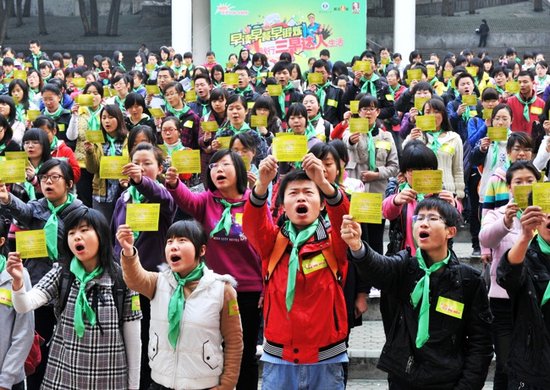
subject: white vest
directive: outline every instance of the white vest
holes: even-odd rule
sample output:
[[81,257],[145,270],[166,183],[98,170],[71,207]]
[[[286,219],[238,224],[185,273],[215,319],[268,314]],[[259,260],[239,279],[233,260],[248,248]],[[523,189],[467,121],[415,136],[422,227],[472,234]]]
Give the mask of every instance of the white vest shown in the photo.
[[148,351],[151,377],[156,383],[172,389],[201,389],[213,387],[219,385],[219,378],[223,371],[224,364],[221,332],[220,327],[220,316],[224,301],[224,289],[225,281],[235,285],[235,280],[228,275],[222,276],[214,273],[205,267],[204,274],[197,287],[185,300],[185,307],[180,325],[180,333],[176,349],[171,346],[168,339],[168,308],[170,299],[178,283],[169,269],[159,274],[155,295],[151,303],[151,316]]

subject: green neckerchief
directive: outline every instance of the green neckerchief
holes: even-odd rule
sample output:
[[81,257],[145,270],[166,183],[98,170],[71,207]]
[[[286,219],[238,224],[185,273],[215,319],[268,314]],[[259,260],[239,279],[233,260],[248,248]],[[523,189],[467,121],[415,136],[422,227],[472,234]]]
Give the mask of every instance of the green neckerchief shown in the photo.
[[[499,143],[501,141],[492,141],[492,153],[491,170],[494,170],[498,161],[498,157]],[[510,136],[511,132],[511,131],[509,128],[507,131],[508,137]]]
[[[537,237],[537,243],[538,243],[542,253],[547,256],[550,256],[550,244],[547,242],[538,234]],[[550,298],[550,282],[549,282],[545,290],[541,303],[541,308]]]
[[[403,182],[405,183],[401,183],[398,187],[400,193],[401,192],[406,189],[412,189],[408,182]],[[417,202],[421,202],[424,199],[425,195],[426,194],[421,193],[417,193],[416,200],[417,198]]]
[[244,121],[240,129],[236,129],[234,126],[229,123],[227,129],[231,131],[233,134],[234,135],[240,134],[245,132],[248,131],[252,130],[249,125],[245,122]]
[[260,74],[263,67],[264,66],[261,66],[257,67],[253,65],[250,69],[256,72],[256,86],[257,86],[261,84],[261,79]]
[[[140,193],[139,192],[135,186],[131,185],[128,189],[128,193],[131,199],[133,204],[140,204],[145,200],[145,196]],[[133,233],[134,241],[135,239],[136,241],[139,236],[140,232],[134,230]]]
[[7,146],[5,143],[1,143],[3,144],[0,144],[0,154],[2,154]]
[[325,89],[329,87],[332,84],[328,81],[323,85],[321,87],[321,85],[317,87],[317,89],[316,94],[319,99],[320,103],[320,107],[321,111],[323,111],[325,106],[326,98],[326,93]]
[[208,103],[205,104],[198,102],[202,107],[202,117],[208,117],[210,114],[210,107]]
[[59,141],[57,137],[55,135],[50,145],[50,150],[51,152],[55,151],[55,150],[58,146],[59,145]]
[[241,206],[246,202],[240,201],[233,203],[231,203],[222,198],[220,198],[215,200],[220,203],[224,206],[224,210],[218,222],[210,234],[210,237],[213,237],[217,232],[224,231],[226,236],[229,236],[230,231],[232,223],[232,219],[231,210],[232,207],[237,207]]
[[33,67],[34,69],[39,70],[40,60],[41,56],[42,58],[42,53],[41,51],[37,54],[32,54],[31,52],[32,57]]
[[395,98],[395,93],[399,90],[400,86],[400,84],[396,84],[398,85],[394,88],[392,87],[388,84],[388,88],[390,92],[391,96]]
[[436,77],[435,77],[430,81],[430,84],[432,87],[440,80]]
[[16,106],[16,117],[19,122],[24,123],[26,122],[25,111],[26,111],[25,108],[22,103],[18,103]]
[[190,109],[190,107],[185,104],[184,103],[183,108],[179,109],[177,109],[173,107],[166,101],[166,110],[178,118],[179,118],[183,115],[187,114],[187,113]]
[[252,88],[249,83],[244,89],[238,88],[235,89],[235,93],[239,95],[244,96],[245,93],[249,93],[253,92]]
[[91,273],[87,273],[81,262],[75,257],[73,257],[70,264],[70,271],[74,274],[76,279],[80,282],[78,293],[75,301],[74,316],[74,329],[76,334],[79,338],[83,337],[85,330],[84,315],[87,317],[89,322],[92,327],[96,325],[96,314],[88,302],[86,295],[86,284],[103,273],[103,269],[101,266],[97,266]]
[[379,80],[379,76],[375,73],[373,73],[370,79],[367,79],[363,77],[362,76],[361,80],[363,83],[360,92],[369,94],[374,97],[377,97],[377,91],[376,87],[374,83]]
[[286,115],[285,104],[285,97],[287,92],[294,90],[294,87],[292,83],[288,82],[287,85],[282,88],[282,93],[278,97],[278,102],[281,109],[281,119],[284,119]]
[[105,138],[107,142],[109,145],[109,156],[115,156],[116,154],[116,145],[115,147],[116,138],[115,138],[111,136],[107,133],[105,133]]
[[54,121],[58,119],[59,118],[61,114],[63,114],[65,110],[61,104],[59,104],[58,108],[54,113],[50,113],[47,108],[44,108],[43,113],[46,117],[53,119]]
[[376,126],[376,122],[369,130],[367,134],[367,148],[369,156],[369,171],[375,171],[376,167],[376,149],[372,133]]
[[311,119],[308,119],[308,123],[310,124],[314,127],[316,127],[320,118],[321,118],[321,113],[319,112],[316,116]]
[[[30,182],[26,181],[23,184],[24,188],[27,193],[29,197],[29,200],[36,200],[36,192],[34,187]],[[35,176],[37,173],[40,169],[42,165],[42,163],[41,163],[36,167],[34,169]]]
[[99,113],[102,109],[102,105],[99,105],[97,109],[93,111],[92,107],[87,107],[88,112],[89,114],[89,118],[87,122],[88,124],[88,130],[93,130],[95,131],[100,130],[100,124]]
[[35,95],[40,92],[39,91],[38,89],[29,88],[29,100],[34,101],[35,99]]
[[290,255],[288,266],[288,272],[286,296],[286,304],[287,312],[290,312],[293,304],[295,293],[296,276],[299,270],[299,248],[305,243],[315,234],[319,224],[319,219],[317,219],[311,224],[302,230],[297,231],[293,223],[289,220],[285,220],[285,228],[288,234],[289,241],[292,243],[292,249]]
[[523,114],[524,118],[529,122],[530,122],[529,105],[535,102],[537,97],[536,93],[534,93],[532,98],[528,101],[524,101],[521,96],[520,93],[517,93],[516,96],[519,102],[524,105]]
[[217,81],[214,81],[213,84],[214,84],[214,88],[220,88],[222,87],[222,83]]
[[4,255],[0,255],[0,273],[1,273],[5,270],[6,266],[6,257]]
[[439,141],[439,137],[443,132],[443,130],[440,130],[435,132],[430,132],[433,137],[432,143],[430,147],[430,148],[436,155],[437,157],[438,152],[442,145],[441,144]]
[[505,92],[505,90],[500,87],[499,86],[495,84],[494,86],[496,90],[499,94],[499,95],[503,95]]
[[73,193],[69,192],[67,195],[67,200],[62,204],[56,207],[47,199],[47,206],[51,213],[43,229],[45,232],[47,249],[49,258],[53,261],[58,261],[58,249],[57,245],[58,225],[58,219],[57,214],[64,209],[74,201],[75,197]]
[[168,154],[171,158],[174,151],[184,150],[185,148],[182,143],[181,140],[179,140],[173,145],[164,144],[166,148]]
[[429,268],[427,267],[420,248],[417,248],[416,255],[418,261],[419,267],[425,274],[417,283],[411,295],[411,302],[415,310],[421,299],[422,301],[418,318],[418,328],[416,340],[416,347],[419,349],[426,343],[429,338],[429,325],[430,303],[430,275],[448,264],[451,255],[450,251],[444,260],[432,264]]
[[171,345],[174,349],[176,348],[180,332],[180,324],[185,307],[185,303],[184,286],[189,282],[196,281],[202,278],[204,271],[204,263],[200,262],[198,266],[190,272],[187,276],[182,278],[178,273],[172,272],[178,284],[171,296],[168,308],[168,319],[169,325],[168,338]]
[[126,68],[124,64],[122,62],[118,62],[117,65],[119,67],[125,72],[126,72]]
[[121,111],[121,112],[125,113],[126,112],[125,103],[126,98],[122,99],[117,95],[116,97],[115,95],[115,102],[119,107]]

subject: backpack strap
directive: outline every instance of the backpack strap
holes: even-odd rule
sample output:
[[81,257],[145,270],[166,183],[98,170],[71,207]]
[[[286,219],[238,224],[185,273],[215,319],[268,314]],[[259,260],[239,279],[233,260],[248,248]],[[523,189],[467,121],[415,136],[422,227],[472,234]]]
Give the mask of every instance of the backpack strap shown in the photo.
[[61,265],[61,277],[59,283],[59,292],[58,299],[57,303],[55,307],[55,314],[57,319],[59,319],[65,308],[70,293],[71,287],[75,279],[74,274],[70,270],[70,269],[63,265]]
[[326,120],[325,119],[323,125],[324,123],[325,137],[325,142],[328,143],[330,139],[330,127],[331,123]]
[[272,274],[275,268],[279,262],[283,255],[286,250],[289,240],[279,231],[276,238],[275,244],[270,256],[265,277],[265,281],[267,282]]
[[112,293],[115,304],[117,310],[119,326],[120,331],[122,332],[122,328],[124,315],[124,307],[126,294],[128,289],[123,279],[122,268],[117,264],[115,264],[116,274],[114,279],[114,283],[112,287]]

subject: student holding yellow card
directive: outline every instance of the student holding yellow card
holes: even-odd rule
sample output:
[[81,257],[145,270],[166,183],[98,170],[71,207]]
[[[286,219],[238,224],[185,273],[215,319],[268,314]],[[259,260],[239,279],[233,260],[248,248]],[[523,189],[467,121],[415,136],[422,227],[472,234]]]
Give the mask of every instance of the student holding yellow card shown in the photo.
[[[250,118],[252,115],[261,116],[267,116],[267,126],[257,126],[256,129],[266,141],[268,146],[270,146],[274,137],[279,133],[283,132],[283,123],[277,115],[277,112],[275,106],[271,97],[265,96],[259,96],[254,105],[250,111]],[[250,127],[254,127],[252,123]]]
[[4,95],[0,95],[0,115],[4,116],[8,121],[12,129],[13,134],[12,137],[15,142],[20,143],[22,139],[26,127],[24,122],[20,122],[17,118],[17,112],[16,105],[12,97]]
[[111,219],[116,200],[120,192],[120,185],[118,180],[108,179],[102,179],[100,176],[100,165],[103,156],[122,156],[126,153],[127,137],[127,132],[122,113],[118,105],[107,105],[102,108],[100,115],[101,121],[101,128],[106,142],[102,144],[94,144],[86,140],[84,146],[86,154],[86,168],[90,173],[94,175],[93,182],[93,198],[92,200],[93,208],[99,211],[110,221]]
[[25,171],[26,177],[26,181],[20,185],[14,185],[11,190],[15,195],[24,201],[35,200],[43,196],[39,180],[37,174],[44,162],[51,159],[50,144],[48,137],[42,130],[31,128],[24,133],[23,140],[23,148],[27,156],[28,163]]
[[518,81],[520,84],[520,91],[508,99],[506,103],[509,105],[513,113],[512,131],[522,131],[531,134],[533,125],[535,122],[539,121],[539,115],[542,114],[545,103],[541,98],[537,97],[534,87],[534,74],[528,71],[521,71],[518,75]]
[[451,127],[454,131],[460,135],[462,142],[466,142],[468,135],[468,121],[472,118],[477,116],[482,117],[482,105],[477,101],[477,97],[475,91],[475,80],[473,76],[466,72],[457,74],[455,82],[459,96],[455,99],[448,102],[446,107]]
[[328,62],[322,59],[319,59],[313,63],[312,68],[313,72],[312,75],[317,75],[320,79],[320,83],[314,84],[310,84],[307,88],[317,96],[319,102],[320,112],[322,112],[324,119],[333,125],[335,125],[343,119],[343,115],[345,111],[345,107],[343,103],[343,91],[331,82],[329,78],[331,74],[331,68]]
[[133,79],[127,74],[118,74],[113,76],[111,80],[111,84],[115,91],[116,91],[116,95],[105,100],[105,104],[117,104],[125,116],[127,116],[125,105],[125,100],[128,94],[132,91],[133,87]]
[[314,127],[317,138],[324,142],[328,142],[330,139],[330,135],[333,131],[333,127],[331,122],[325,119],[324,115],[322,115],[321,110],[320,102],[318,96],[314,93],[310,91],[305,91],[304,96],[303,103],[307,110],[308,116],[308,124]]
[[58,138],[62,140],[74,151],[76,146],[76,141],[73,139],[69,139],[67,132],[71,118],[71,111],[64,108],[62,104],[63,94],[62,90],[55,84],[50,82],[42,88],[42,99],[44,103],[44,107],[42,111],[42,114],[54,120],[59,130]]
[[292,82],[290,82],[291,68],[291,63],[284,61],[279,61],[273,66],[272,71],[277,82],[282,87],[282,93],[278,96],[272,96],[273,101],[277,111],[277,116],[283,120],[286,118],[288,109],[292,103],[302,101],[302,94],[297,90]]
[[[167,153],[163,162],[164,170],[168,169],[171,165],[172,155],[175,151],[186,150],[192,150],[182,145],[181,138],[182,124],[175,116],[168,116],[163,119],[161,125],[161,135],[163,142],[162,147]],[[180,173],[179,178],[191,186],[195,184],[189,182],[192,176],[192,173]]]
[[26,115],[28,110],[38,110],[39,108],[29,97],[29,88],[27,84],[24,80],[19,79],[15,79],[10,82],[8,89],[8,93],[13,99],[15,104],[16,118],[20,123],[25,124],[26,122]]
[[193,149],[199,149],[198,139],[199,137],[200,119],[195,112],[194,113],[185,102],[185,93],[181,84],[177,82],[171,82],[164,88],[164,95],[166,102],[165,112],[169,115],[177,117],[182,124],[181,141],[184,146]]
[[422,81],[417,83],[411,88],[403,92],[400,99],[396,103],[396,110],[403,113],[399,134],[403,141],[409,135],[412,129],[416,127],[416,119],[418,115],[423,115],[423,110],[415,107],[415,102],[424,100],[426,101],[432,98],[435,93],[429,82]]
[[27,78],[26,82],[29,88],[29,99],[33,102],[35,106],[39,106],[41,99],[41,91],[43,84],[42,78],[38,69],[30,69],[27,73]]
[[233,69],[234,74],[238,75],[238,82],[235,87],[234,92],[238,94],[243,96],[247,102],[248,107],[255,102],[260,95],[256,92],[251,84],[251,72],[249,68],[244,65],[240,64]]
[[20,145],[13,139],[13,131],[6,117],[0,115],[0,156],[5,156],[6,152],[16,151],[20,151],[21,149]]

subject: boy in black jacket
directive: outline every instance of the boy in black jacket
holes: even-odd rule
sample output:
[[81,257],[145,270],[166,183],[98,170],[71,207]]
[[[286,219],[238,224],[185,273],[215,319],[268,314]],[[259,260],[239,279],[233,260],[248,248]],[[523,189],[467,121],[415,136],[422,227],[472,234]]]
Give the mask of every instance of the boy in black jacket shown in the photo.
[[459,216],[457,210],[446,202],[435,197],[428,197],[418,204],[415,210],[413,221],[413,234],[418,246],[416,257],[412,257],[408,250],[404,250],[391,257],[379,255],[361,240],[361,225],[354,221],[352,216],[344,216],[341,233],[351,250],[347,258],[354,263],[360,276],[367,277],[375,287],[392,296],[395,306],[385,314],[391,317],[392,325],[380,357],[378,367],[387,372],[390,390],[402,389],[419,390],[482,389],[493,353],[490,332],[491,315],[489,310],[486,287],[476,270],[459,262],[454,253],[449,248],[449,241],[456,235]]

